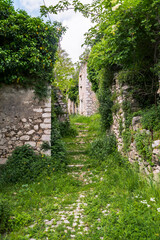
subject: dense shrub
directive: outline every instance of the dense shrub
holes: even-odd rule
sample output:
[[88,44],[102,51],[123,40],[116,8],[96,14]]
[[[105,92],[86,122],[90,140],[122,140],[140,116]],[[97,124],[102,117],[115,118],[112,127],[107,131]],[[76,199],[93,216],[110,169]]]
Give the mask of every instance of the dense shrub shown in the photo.
[[0,233],[4,233],[8,228],[9,225],[10,211],[9,205],[7,201],[3,199],[0,199]]
[[78,133],[75,127],[71,125],[72,124],[68,121],[63,121],[65,122],[61,122],[59,123],[60,133],[62,137],[71,136],[76,136]]
[[142,114],[142,121],[141,119],[142,127],[145,129],[147,129],[152,131],[153,130],[155,131],[160,130],[160,105],[156,106],[154,105],[150,108],[145,110]]
[[23,145],[25,146],[18,147],[13,151],[11,156],[9,157],[5,168],[3,172],[1,181],[9,182],[13,183],[20,182],[25,182],[29,181],[34,180],[39,176],[43,174],[49,174],[58,169],[62,167],[62,161],[63,157],[59,153],[59,148],[57,152],[55,148],[56,155],[53,157],[48,157],[44,155],[38,154],[36,154],[32,148],[28,145]]
[[40,97],[44,97],[47,93],[46,91],[47,87],[53,77],[53,66],[55,62],[55,54],[57,50],[59,39],[64,29],[60,23],[54,22],[52,25],[50,22],[44,23],[42,19],[38,17],[30,17],[25,11],[21,10],[15,11],[13,7],[12,1],[4,0],[0,0],[0,23],[1,27],[0,42],[0,82],[7,84],[17,84],[25,86],[33,86],[36,92]]
[[105,136],[101,138],[97,139],[93,142],[91,143],[90,150],[90,156],[92,156],[92,158],[96,159],[98,163],[99,162],[104,161],[109,155],[116,151],[117,146],[116,141],[116,139],[114,135],[108,135],[110,136]]
[[135,135],[136,147],[139,153],[145,161],[148,161],[152,166],[152,141],[150,133],[149,135],[145,130],[140,132],[139,132]]

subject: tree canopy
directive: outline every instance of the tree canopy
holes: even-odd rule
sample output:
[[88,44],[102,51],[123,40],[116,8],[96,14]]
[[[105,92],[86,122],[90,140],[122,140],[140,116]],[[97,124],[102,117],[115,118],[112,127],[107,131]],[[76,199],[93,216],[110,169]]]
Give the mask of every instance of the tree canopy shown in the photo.
[[0,0],[0,83],[11,84],[19,84],[25,86],[34,86],[36,92],[40,95],[44,95],[46,91],[45,85],[52,81],[53,76],[52,75],[53,66],[55,61],[55,54],[57,50],[59,39],[61,35],[64,30],[60,23],[54,22],[52,25],[50,22],[44,23],[42,19],[38,17],[30,17],[25,11],[21,10],[15,11],[10,0]]
[[59,47],[59,48],[56,54],[56,61],[54,67],[54,80],[53,84],[59,88],[63,94],[65,96],[69,98],[73,101],[76,102],[77,100],[78,92],[78,88],[79,70],[79,65],[77,64],[74,65],[65,50],[64,50]]

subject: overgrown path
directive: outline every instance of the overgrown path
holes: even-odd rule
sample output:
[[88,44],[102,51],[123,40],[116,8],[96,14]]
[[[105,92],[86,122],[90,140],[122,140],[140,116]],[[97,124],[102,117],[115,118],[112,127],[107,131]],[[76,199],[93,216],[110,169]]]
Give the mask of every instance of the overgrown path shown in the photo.
[[139,174],[138,168],[134,168],[117,152],[114,136],[107,137],[105,133],[100,136],[99,117],[95,115],[90,118],[78,117],[71,118],[72,125],[74,124],[77,130],[76,136],[68,137],[63,139],[66,144],[68,155],[67,171],[57,172],[53,171],[53,175],[47,176],[47,175],[32,183],[12,185],[3,190],[2,194],[12,208],[13,215],[10,219],[12,230],[0,238],[4,240],[74,240],[120,240],[118,239],[126,240],[160,240],[160,196],[159,185],[147,180]]
[[[88,195],[92,194],[94,185],[99,180],[100,176],[95,174],[95,172],[90,170],[90,158],[88,155],[88,147],[90,142],[94,139],[96,135],[93,131],[89,131],[89,127],[87,123],[76,122],[75,125],[78,132],[77,136],[70,138],[65,139],[67,148],[69,162],[67,167],[68,169],[67,175],[73,178],[79,190],[74,201],[70,204],[66,204],[60,210],[56,212],[56,217],[48,220],[48,219],[45,220],[46,232],[52,232],[53,234],[50,239],[59,239],[58,234],[59,230],[61,232],[60,236],[64,239],[89,239],[90,224],[87,220],[87,216],[85,212],[87,205],[86,199]],[[72,200],[74,194],[70,193],[69,196]],[[98,223],[101,219],[98,219],[97,226],[98,229]],[[57,233],[57,238],[53,235]],[[99,197],[96,194],[95,198]],[[100,239],[104,239],[102,236]],[[64,199],[61,200],[64,201]]]

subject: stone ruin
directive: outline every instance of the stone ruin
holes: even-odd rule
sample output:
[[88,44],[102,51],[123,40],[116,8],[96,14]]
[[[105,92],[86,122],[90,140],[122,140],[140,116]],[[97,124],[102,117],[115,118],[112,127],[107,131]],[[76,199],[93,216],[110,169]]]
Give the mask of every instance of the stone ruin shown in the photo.
[[[11,153],[16,147],[21,145],[28,144],[32,146],[37,152],[41,152],[41,146],[43,142],[48,142],[50,145],[51,137],[51,95],[45,100],[41,101],[35,97],[34,91],[30,89],[24,89],[20,87],[11,86],[7,86],[3,85],[0,89],[0,164],[4,164]],[[52,155],[50,150],[44,153],[48,155]]]
[[96,96],[96,95],[92,90],[92,86],[90,81],[88,80],[87,75],[87,63],[85,63],[81,65],[79,76],[79,107],[78,111],[80,115],[89,116],[90,116],[96,113],[98,109],[98,102]]

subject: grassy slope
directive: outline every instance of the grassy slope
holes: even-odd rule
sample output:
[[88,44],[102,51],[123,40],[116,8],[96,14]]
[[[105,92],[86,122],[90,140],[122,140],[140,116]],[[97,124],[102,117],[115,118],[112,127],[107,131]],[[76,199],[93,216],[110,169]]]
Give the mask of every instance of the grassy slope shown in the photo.
[[[95,240],[104,239],[108,240],[119,239],[126,240],[130,239],[137,240],[143,239],[160,240],[160,195],[159,186],[154,184],[151,180],[147,181],[139,175],[138,170],[132,168],[126,163],[120,162],[117,153],[110,156],[101,164],[96,165],[96,160],[91,158],[87,152],[80,152],[88,149],[89,144],[95,137],[100,135],[99,115],[90,118],[82,117],[71,117],[72,124],[79,123],[83,125],[76,125],[79,133],[79,137],[63,138],[69,151],[68,158],[70,165],[84,164],[84,166],[78,168],[74,166],[69,168],[67,172],[59,173],[53,173],[53,176],[45,178],[31,184],[22,184],[11,186],[1,190],[0,196],[4,197],[9,201],[12,211],[11,223],[13,227],[13,231],[5,236],[3,234],[2,239],[12,240],[35,239],[47,239],[51,240],[62,239],[88,239]],[[57,224],[57,220],[60,222],[56,227],[52,227]],[[61,221],[63,217],[67,222]]]

